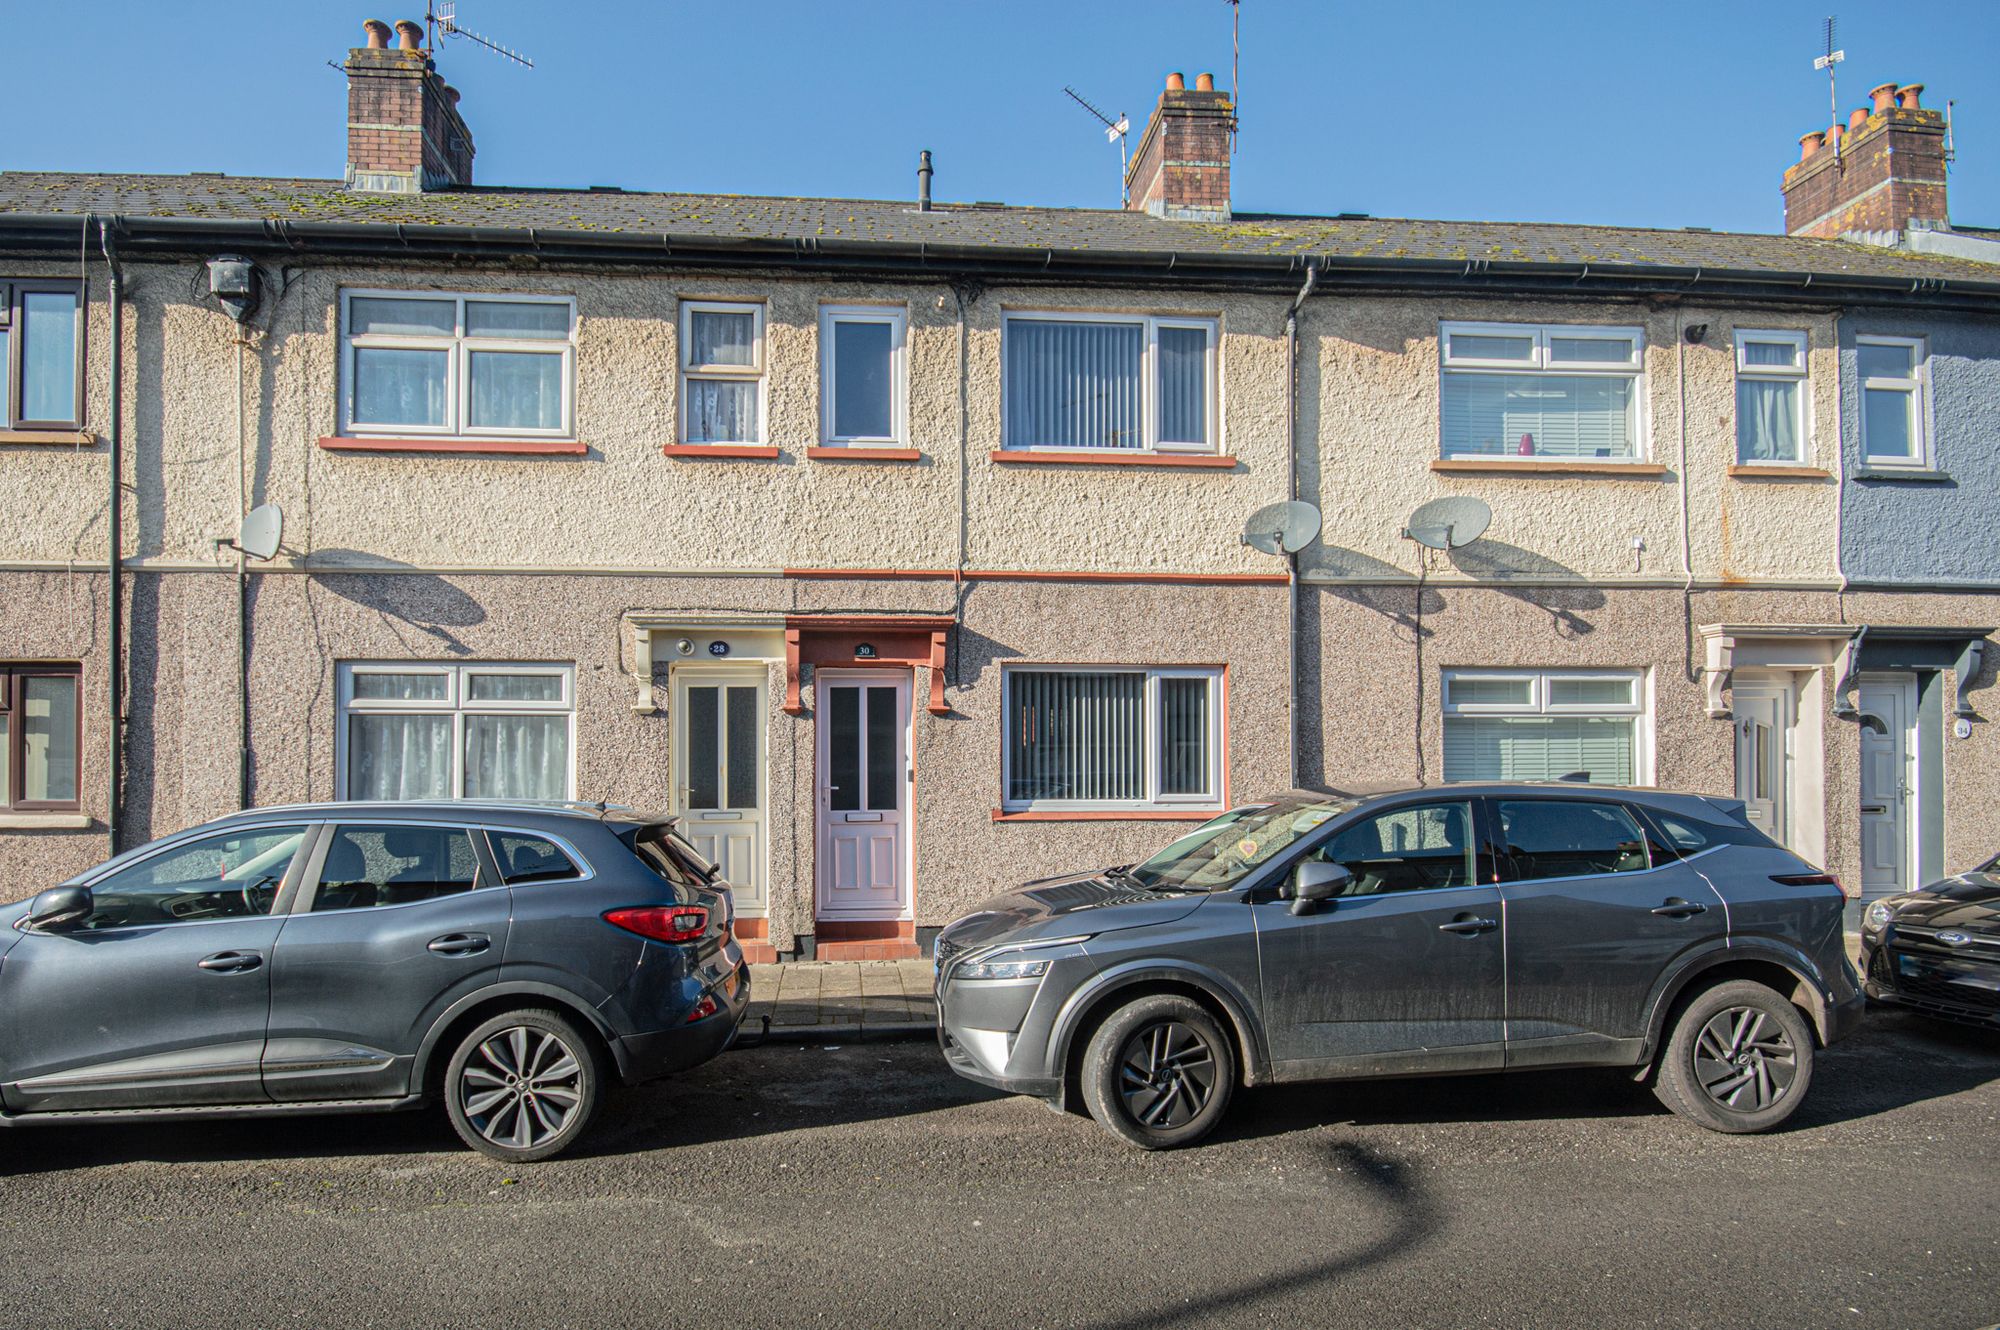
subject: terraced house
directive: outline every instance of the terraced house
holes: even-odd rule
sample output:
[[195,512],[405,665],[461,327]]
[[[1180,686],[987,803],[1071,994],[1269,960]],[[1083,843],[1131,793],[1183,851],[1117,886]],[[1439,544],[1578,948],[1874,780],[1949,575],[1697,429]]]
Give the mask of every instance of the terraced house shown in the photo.
[[[904,955],[984,895],[1027,878],[1136,858],[1235,801],[1291,785],[1560,775],[1738,793],[1771,833],[1875,895],[1990,855],[2000,746],[1988,721],[2000,587],[1992,533],[2000,504],[2000,243],[1948,219],[1936,115],[1893,86],[1853,122],[1836,171],[1819,135],[1785,180],[1791,236],[1253,215],[1232,203],[1227,94],[1171,76],[1133,157],[1126,211],[932,203],[927,165],[915,200],[765,199],[475,185],[473,134],[412,25],[375,25],[348,58],[348,163],[341,179],[0,174],[0,345],[6,346],[0,500],[0,882],[20,896],[147,838],[249,803],[446,796],[599,799],[674,809],[738,890],[743,936],[761,954]],[[1252,512],[1297,497],[1324,514],[1320,538],[1287,560],[1241,542]],[[1434,552],[1405,534],[1419,503],[1477,497],[1492,515],[1479,540]],[[236,545],[247,512],[283,513],[274,551]]]

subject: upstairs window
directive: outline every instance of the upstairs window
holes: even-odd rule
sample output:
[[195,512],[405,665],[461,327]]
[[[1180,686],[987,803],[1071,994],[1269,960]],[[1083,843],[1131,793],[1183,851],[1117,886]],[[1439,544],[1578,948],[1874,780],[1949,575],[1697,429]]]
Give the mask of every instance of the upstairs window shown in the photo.
[[1221,800],[1220,673],[1211,669],[1063,669],[1019,668],[1006,671],[1005,806],[1012,810],[1049,809],[1215,807]]
[[1632,328],[1446,323],[1441,330],[1441,454],[1446,459],[1492,457],[1635,461],[1642,455],[1639,409],[1642,380],[1643,331]]
[[762,305],[688,300],[681,305],[682,439],[684,443],[761,445],[764,441],[765,313]]
[[1807,371],[1806,334],[1793,331],[1764,332],[1740,330],[1735,334],[1737,443],[1737,461],[1742,464],[1804,464],[1807,427],[1805,391]]
[[831,445],[900,446],[904,438],[904,353],[906,316],[901,309],[875,306],[823,306],[820,313],[822,408],[822,441]]
[[82,344],[80,287],[75,282],[0,281],[0,389],[0,429],[81,429],[82,407],[80,358]]
[[73,665],[0,665],[0,810],[27,811],[73,810],[79,807],[78,761],[80,738],[80,721],[78,697],[79,669]]
[[1926,425],[1927,410],[1925,401],[1927,354],[1924,339],[1877,336],[1857,337],[1856,363],[1862,398],[1862,437],[1864,461],[1869,466],[1924,468],[1931,464]]
[[1003,328],[1004,442],[1007,449],[1110,450],[1201,453],[1217,451],[1217,322],[1211,319],[1036,313],[1006,316]]
[[1446,781],[1547,781],[1581,773],[1590,783],[1628,785],[1641,782],[1644,709],[1643,682],[1638,672],[1541,672],[1467,669],[1444,672],[1443,775]]
[[566,437],[572,433],[575,305],[570,298],[350,291],[342,293],[342,433],[355,435],[497,437]]

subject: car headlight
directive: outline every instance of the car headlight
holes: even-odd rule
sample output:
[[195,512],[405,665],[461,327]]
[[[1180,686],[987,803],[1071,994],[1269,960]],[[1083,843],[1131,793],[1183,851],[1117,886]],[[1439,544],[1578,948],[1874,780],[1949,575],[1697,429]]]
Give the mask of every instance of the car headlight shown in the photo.
[[990,960],[971,963],[960,967],[954,975],[954,979],[973,980],[1014,980],[1040,977],[1046,974],[1050,964],[1047,959],[1039,960]]
[[1864,927],[1873,930],[1881,930],[1888,926],[1901,906],[1908,903],[1908,898],[1898,896],[1885,898],[1874,901],[1867,908],[1864,914]]

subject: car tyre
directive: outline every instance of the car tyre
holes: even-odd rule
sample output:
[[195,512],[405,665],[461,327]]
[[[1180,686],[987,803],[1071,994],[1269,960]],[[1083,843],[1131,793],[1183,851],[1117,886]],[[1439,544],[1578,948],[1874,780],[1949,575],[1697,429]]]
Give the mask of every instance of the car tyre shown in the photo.
[[1812,1077],[1815,1038],[1803,1014],[1780,993],[1756,981],[1730,981],[1700,992],[1681,1010],[1671,1032],[1653,1084],[1656,1096],[1673,1112],[1711,1130],[1727,1133],[1752,1133],[1770,1130],[1787,1120],[1803,1102]]
[[460,1040],[447,1065],[443,1093],[451,1123],[462,1140],[475,1151],[505,1162],[530,1162],[547,1159],[569,1148],[585,1132],[602,1099],[605,1075],[595,1042],[574,1020],[556,1011],[536,1008],[503,1013],[477,1025]]
[[1080,1068],[1080,1089],[1091,1116],[1114,1135],[1139,1148],[1157,1150],[1190,1145],[1206,1136],[1223,1117],[1235,1088],[1236,1066],[1231,1040],[1210,1011],[1191,999],[1174,995],[1143,997],[1115,1010],[1091,1035]]

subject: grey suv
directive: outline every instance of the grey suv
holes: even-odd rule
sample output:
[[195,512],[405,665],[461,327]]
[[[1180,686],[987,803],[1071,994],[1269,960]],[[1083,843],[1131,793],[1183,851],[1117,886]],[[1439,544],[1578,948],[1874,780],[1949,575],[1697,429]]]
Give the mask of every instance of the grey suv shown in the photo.
[[250,810],[131,851],[28,902],[0,908],[0,1124],[414,1108],[441,1098],[460,1137],[474,1149],[504,1160],[546,1159],[579,1139],[611,1078],[634,1084],[703,1062],[730,1043],[749,1000],[748,972],[730,930],[731,896],[669,821],[600,806],[448,802],[314,805]]
[[1764,1131],[1787,1119],[1808,1091],[1815,1047],[1841,1037],[1863,1005],[1844,949],[1840,884],[1754,830],[1731,800],[1560,783],[1458,785],[1356,795],[1299,793],[1233,810],[1178,839],[1142,864],[1029,884],[950,924],[937,939],[940,1042],[951,1067],[974,1081],[1083,1108],[1117,1136],[1146,1149],[1191,1144],[1217,1125],[1237,1085],[1598,1065],[1635,1068],[1672,1110],[1718,1132]]

